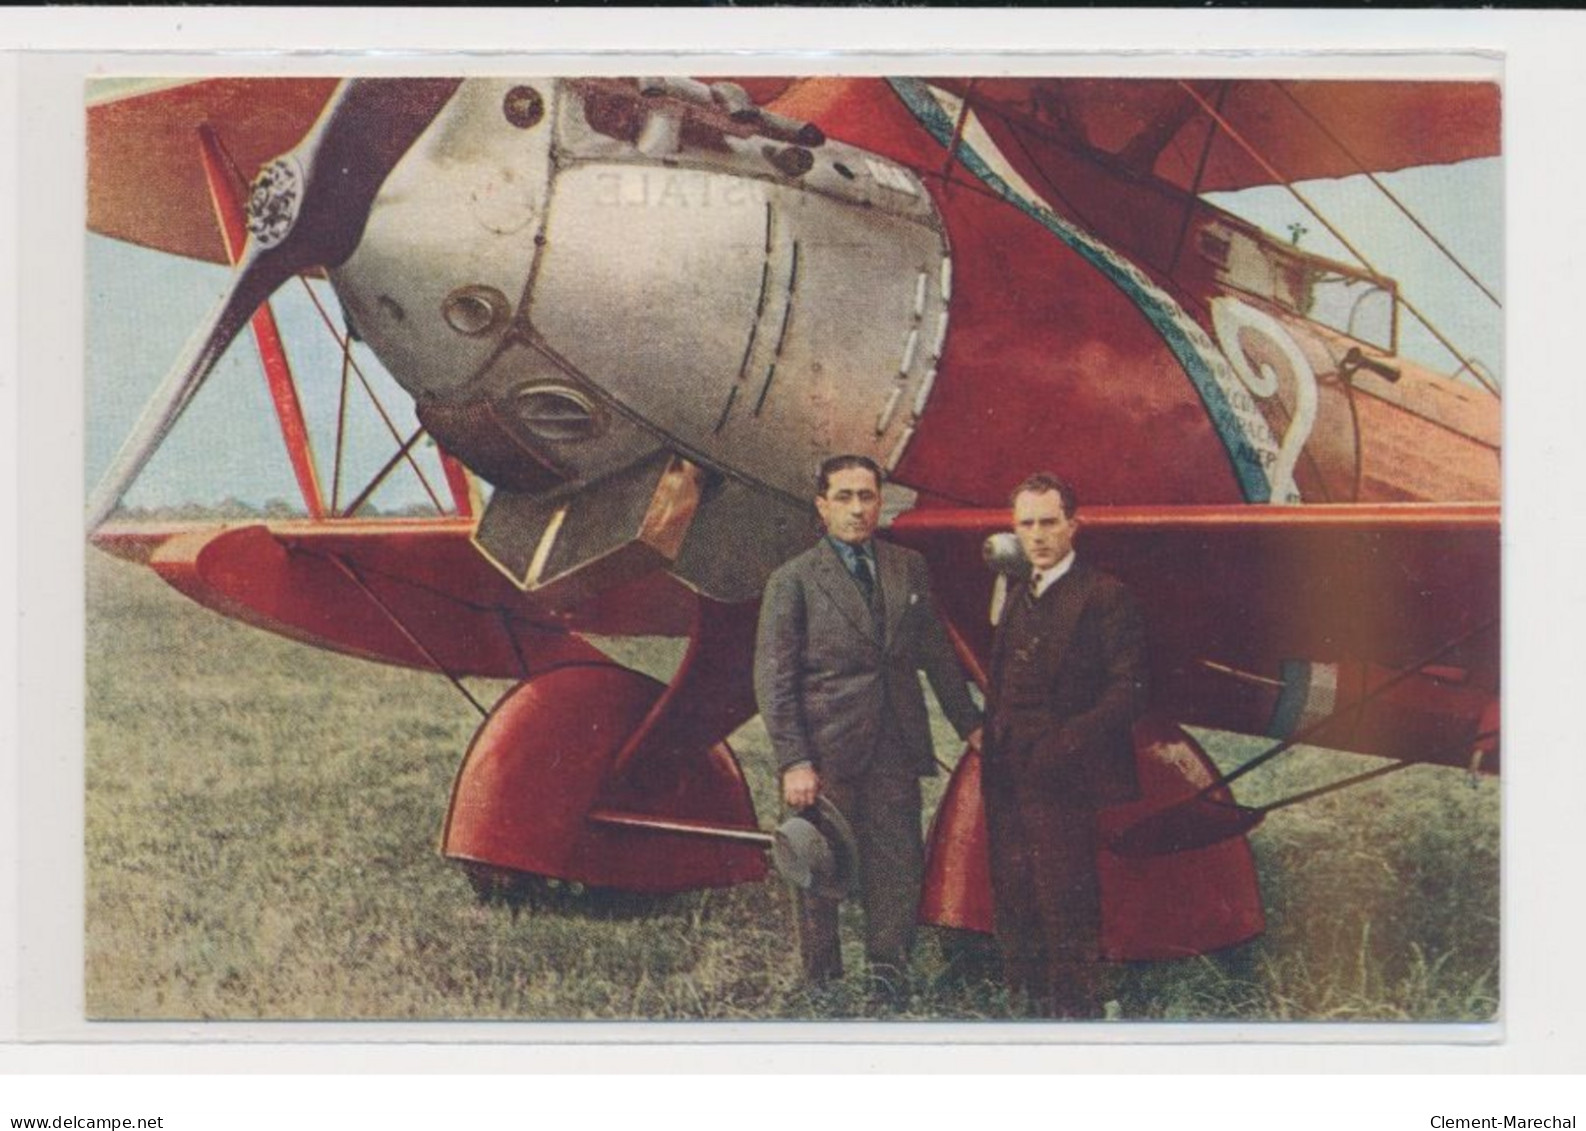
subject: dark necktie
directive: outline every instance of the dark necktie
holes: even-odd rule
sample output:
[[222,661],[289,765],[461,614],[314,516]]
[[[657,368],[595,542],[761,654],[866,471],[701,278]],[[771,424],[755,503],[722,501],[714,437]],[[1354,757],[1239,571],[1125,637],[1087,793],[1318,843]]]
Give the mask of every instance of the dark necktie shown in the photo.
[[874,603],[875,585],[868,557],[861,553],[855,553],[853,574],[868,606]]
[[1032,574],[1029,584],[1026,589],[1025,594],[1027,603],[1033,606],[1039,598],[1040,574]]

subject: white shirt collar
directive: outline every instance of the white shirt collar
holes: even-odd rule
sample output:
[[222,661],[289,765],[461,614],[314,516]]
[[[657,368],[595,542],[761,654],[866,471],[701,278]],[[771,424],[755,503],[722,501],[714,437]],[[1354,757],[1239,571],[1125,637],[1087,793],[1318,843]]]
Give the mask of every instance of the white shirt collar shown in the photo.
[[1076,559],[1076,552],[1071,550],[1063,559],[1053,566],[1045,570],[1036,570],[1032,572],[1032,581],[1033,591],[1038,599],[1054,583],[1069,572]]

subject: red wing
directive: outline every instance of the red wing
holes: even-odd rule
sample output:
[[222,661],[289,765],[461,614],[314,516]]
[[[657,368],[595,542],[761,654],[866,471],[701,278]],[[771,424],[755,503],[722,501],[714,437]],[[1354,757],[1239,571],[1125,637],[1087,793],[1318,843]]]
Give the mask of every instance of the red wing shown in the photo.
[[579,636],[584,632],[611,635],[685,635],[692,631],[697,597],[667,575],[658,573],[607,593],[587,607],[564,614],[544,607],[493,568],[471,542],[473,519],[326,522],[292,521],[226,526],[215,524],[111,524],[94,533],[95,543],[119,556],[146,563],[187,597],[233,618],[316,646],[376,660],[454,674],[519,679],[554,666],[601,659],[601,654]]
[[[1153,649],[1153,704],[1181,722],[1284,737],[1306,728],[1317,745],[1419,760],[1466,763],[1477,738],[1495,719],[1499,668],[1500,541],[1497,505],[1154,508],[1092,507],[1084,511],[1079,553],[1128,582],[1144,608]],[[1006,527],[1005,511],[919,511],[900,517],[892,535],[932,556],[944,611],[981,656],[988,648],[991,574],[979,560],[983,538]],[[1381,693],[1372,690],[1406,669],[1416,673]]]
[[[1500,151],[1500,88],[1492,82],[1197,80],[1188,84],[1205,106],[1180,82],[1169,79],[1009,79],[977,80],[971,96],[977,105],[1037,133],[1099,149],[1183,189],[1194,186],[1212,121],[1207,105],[1290,182],[1384,171],[1498,155]],[[1274,177],[1219,126],[1196,191],[1221,191],[1274,183]],[[966,80],[944,80],[938,84],[963,94]]]
[[90,103],[87,115],[88,226],[100,234],[174,254],[225,264],[230,263],[212,209],[199,155],[198,128],[205,123],[215,128],[244,178],[250,179],[264,163],[291,149],[307,132],[338,84],[334,78],[250,79],[213,79],[167,86]]

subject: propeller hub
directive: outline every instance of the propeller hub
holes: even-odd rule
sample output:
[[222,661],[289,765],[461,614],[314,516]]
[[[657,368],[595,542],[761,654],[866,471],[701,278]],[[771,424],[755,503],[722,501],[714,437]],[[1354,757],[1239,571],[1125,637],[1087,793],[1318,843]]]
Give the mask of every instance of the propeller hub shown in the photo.
[[272,161],[263,168],[253,182],[247,207],[247,224],[250,234],[258,247],[265,249],[276,247],[288,236],[296,222],[304,195],[304,170],[295,155],[287,154]]

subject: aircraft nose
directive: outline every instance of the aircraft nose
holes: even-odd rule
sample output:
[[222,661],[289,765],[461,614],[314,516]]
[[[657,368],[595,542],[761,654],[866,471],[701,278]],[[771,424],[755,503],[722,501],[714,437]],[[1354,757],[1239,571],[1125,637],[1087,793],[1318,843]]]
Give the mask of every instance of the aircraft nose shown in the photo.
[[889,468],[900,460],[929,397],[946,335],[951,269],[942,221],[918,177],[883,157],[826,139],[819,129],[754,107],[737,93],[682,79],[499,80],[470,80],[383,190],[362,245],[335,278],[354,324],[429,415],[485,404],[504,432],[573,479],[603,474],[630,461],[636,444],[612,439],[631,425],[689,457],[803,499],[812,466],[832,450],[867,454]]
[[[888,470],[902,459],[930,396],[946,337],[952,273],[943,222],[924,186],[909,169],[695,81],[678,79],[490,80],[468,81],[384,185],[357,251],[332,277],[353,325],[415,399],[421,422],[442,445],[498,487],[475,541],[521,585],[546,586],[618,558],[612,538],[645,544],[630,556],[638,569],[662,561],[706,592],[743,599],[806,534],[809,481],[820,460],[835,451],[867,455]],[[863,528],[863,507],[846,521]]]

